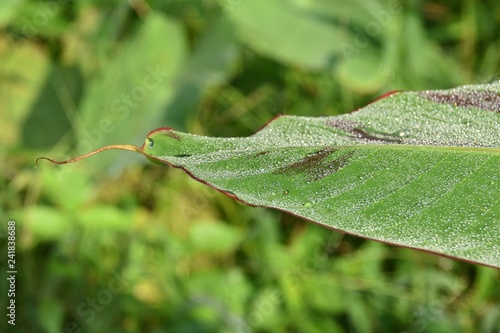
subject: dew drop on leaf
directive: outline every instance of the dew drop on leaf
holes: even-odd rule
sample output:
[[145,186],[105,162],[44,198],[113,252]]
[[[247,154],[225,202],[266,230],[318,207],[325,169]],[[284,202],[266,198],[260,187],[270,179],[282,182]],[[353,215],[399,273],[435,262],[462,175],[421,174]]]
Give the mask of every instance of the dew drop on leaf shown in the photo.
[[148,148],[153,148],[154,144],[154,140],[150,138],[147,138],[146,140],[146,144]]

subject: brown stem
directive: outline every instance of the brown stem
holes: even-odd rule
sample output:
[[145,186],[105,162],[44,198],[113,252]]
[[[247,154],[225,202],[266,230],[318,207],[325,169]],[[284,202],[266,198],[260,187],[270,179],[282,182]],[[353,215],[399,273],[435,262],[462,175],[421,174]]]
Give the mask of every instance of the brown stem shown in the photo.
[[114,149],[127,150],[137,152],[143,154],[143,151],[138,147],[134,145],[109,145],[95,150],[83,155],[70,159],[62,161],[58,161],[45,157],[41,157],[37,158],[35,165],[36,167],[38,163],[38,161],[42,159],[47,160],[55,164],[65,164],[74,162],[91,156],[106,150]]

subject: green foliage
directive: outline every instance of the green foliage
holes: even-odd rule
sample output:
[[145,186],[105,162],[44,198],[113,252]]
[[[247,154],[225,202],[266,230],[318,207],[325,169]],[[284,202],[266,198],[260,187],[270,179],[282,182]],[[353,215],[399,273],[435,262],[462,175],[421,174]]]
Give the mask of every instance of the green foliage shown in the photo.
[[[45,164],[33,169],[36,156],[75,156],[108,143],[141,143],[148,130],[162,125],[206,136],[248,136],[277,114],[304,116],[336,115],[361,107],[380,94],[395,89],[436,89],[489,81],[499,71],[499,1],[401,1],[395,12],[393,0],[351,1],[324,0],[304,1],[193,0],[189,1],[123,1],[117,0],[39,1],[0,2],[0,160],[0,219],[3,225],[10,219],[17,220],[17,329],[29,332],[288,332],[397,331],[420,332],[495,332],[500,325],[499,271],[346,236],[273,211],[243,206],[187,177],[179,170],[152,165],[135,155],[113,151],[64,168]],[[153,81],[146,78],[157,65],[166,76],[152,91]],[[0,284],[1,304],[6,304],[5,270]],[[274,21],[264,14],[267,9],[284,17]],[[0,230],[0,247],[5,250],[5,227]],[[204,243],[199,238],[205,233],[215,240]],[[3,318],[0,331],[11,329]],[[304,32],[321,30],[317,36],[307,36]],[[255,15],[249,16],[243,11],[250,8]]]

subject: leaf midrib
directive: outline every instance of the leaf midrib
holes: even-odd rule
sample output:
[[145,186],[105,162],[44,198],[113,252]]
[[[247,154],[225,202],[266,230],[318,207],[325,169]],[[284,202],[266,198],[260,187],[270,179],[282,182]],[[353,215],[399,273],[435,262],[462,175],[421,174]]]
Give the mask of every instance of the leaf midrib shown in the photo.
[[[292,146],[283,146],[259,147],[248,149],[243,149],[239,148],[233,149],[223,149],[218,151],[206,153],[196,154],[185,158],[186,161],[193,157],[208,156],[215,154],[219,154],[223,152],[232,152],[230,153],[238,152],[247,153],[251,152],[274,151],[278,151],[284,149],[301,149],[310,148],[323,149],[329,147],[334,147],[340,149],[377,149],[400,150],[421,150],[438,151],[451,152],[455,151],[459,152],[493,154],[500,154],[500,147],[472,147],[450,146],[436,146],[414,145],[338,145],[326,144],[324,145],[306,145],[300,146],[296,145]],[[169,155],[157,156],[163,158],[178,158],[180,157]]]

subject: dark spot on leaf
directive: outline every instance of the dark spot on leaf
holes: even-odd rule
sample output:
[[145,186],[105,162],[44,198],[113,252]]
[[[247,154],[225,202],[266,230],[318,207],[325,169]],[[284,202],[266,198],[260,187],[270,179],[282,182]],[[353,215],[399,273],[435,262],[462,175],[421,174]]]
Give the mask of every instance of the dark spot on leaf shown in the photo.
[[253,157],[256,157],[262,156],[268,154],[268,151],[262,151],[264,152],[260,152]]
[[333,173],[344,167],[346,165],[347,165],[349,158],[350,158],[354,155],[354,151],[351,151],[346,154],[341,156],[329,164],[329,166],[331,170],[332,171],[328,173],[319,178],[321,178],[328,175]]
[[364,142],[378,142],[401,143],[402,140],[389,133],[374,131],[369,131],[362,128],[362,124],[357,122],[344,119],[329,119],[326,124],[329,126],[339,129],[344,132],[350,134],[350,137]]
[[164,131],[165,135],[172,138],[176,140],[181,140],[181,138],[178,134],[173,132],[174,131],[169,130],[168,131]]
[[326,125],[332,127],[336,128],[348,133],[352,132],[354,128],[355,128],[361,125],[357,122],[346,119],[339,118],[331,118],[327,120]]
[[184,158],[185,157],[189,157],[193,155],[190,154],[177,154],[179,155],[174,155],[174,157]]
[[[353,130],[354,138],[356,138],[371,141],[389,142],[396,143],[400,143],[403,141],[400,139],[394,138],[388,139],[390,138],[383,138],[377,137],[371,134],[370,134],[359,128],[354,128]],[[384,133],[384,135],[386,135],[390,136],[390,134]]]
[[272,172],[275,174],[294,174],[305,173],[310,181],[315,181],[334,173],[347,164],[348,160],[354,154],[353,150],[332,161],[328,161],[326,160],[330,155],[338,150],[338,148],[331,147],[327,147],[308,155],[301,160],[280,168]]
[[277,174],[296,173],[304,172],[319,165],[324,160],[331,154],[338,150],[337,148],[329,147],[322,149],[311,154],[310,154],[301,160],[293,163],[287,166],[280,168],[273,173]]
[[426,92],[421,92],[419,95],[431,101],[439,103],[448,104],[461,107],[468,108],[472,107],[495,112],[500,113],[500,96],[493,91],[480,91],[464,92],[452,94],[448,94],[441,92],[430,91]]

